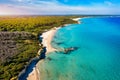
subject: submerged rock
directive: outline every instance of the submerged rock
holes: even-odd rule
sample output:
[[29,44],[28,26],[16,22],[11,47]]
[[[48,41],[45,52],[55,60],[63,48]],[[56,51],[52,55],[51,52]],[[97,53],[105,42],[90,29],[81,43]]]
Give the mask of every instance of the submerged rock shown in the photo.
[[47,59],[50,61],[53,59],[49,57]]
[[78,49],[78,47],[72,47],[68,48],[64,50],[65,54],[68,54],[70,52]]

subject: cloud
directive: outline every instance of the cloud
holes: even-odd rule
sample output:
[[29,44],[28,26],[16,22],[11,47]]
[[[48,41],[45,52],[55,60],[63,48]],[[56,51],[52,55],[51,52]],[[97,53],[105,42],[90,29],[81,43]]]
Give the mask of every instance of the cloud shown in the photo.
[[10,1],[17,2],[27,2],[32,0],[12,0]]
[[18,2],[22,2],[24,0],[17,0]]
[[104,5],[105,4],[109,6],[114,6],[115,4],[109,1],[104,1]]
[[[103,3],[105,4],[104,5],[102,4],[103,5],[99,4],[94,4],[91,6],[72,6],[59,3],[57,0],[35,0],[37,1],[31,0],[15,0],[21,3],[19,5],[17,4],[18,5],[13,4],[15,5],[11,4],[4,4],[4,9],[3,9],[2,5],[3,7],[3,5],[0,4],[0,14],[23,14],[21,15],[27,14],[32,15],[30,14],[39,15],[49,15],[60,14],[58,15],[63,14],[120,14],[120,11],[117,9],[118,8],[120,8],[118,5],[117,8],[116,7],[115,5],[114,7],[112,3],[107,1]],[[26,5],[26,1],[28,1],[27,3]]]
[[21,15],[26,14],[30,14],[32,13],[28,11],[30,10],[24,7],[11,5],[12,4],[6,4],[8,5],[4,4],[0,4],[0,15]]

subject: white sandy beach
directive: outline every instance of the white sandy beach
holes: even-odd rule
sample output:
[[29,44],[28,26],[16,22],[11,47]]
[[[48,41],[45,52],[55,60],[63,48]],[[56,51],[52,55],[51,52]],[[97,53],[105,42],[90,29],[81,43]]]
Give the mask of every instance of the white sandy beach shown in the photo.
[[[45,46],[47,51],[46,54],[48,54],[50,52],[56,51],[56,49],[54,49],[51,45],[52,37],[53,39],[54,35],[56,32],[60,27],[58,28],[54,27],[56,28],[53,28],[50,30],[46,32],[45,31],[42,35],[43,39],[42,43],[44,47]],[[39,70],[37,68],[37,64],[36,67],[34,67],[33,71],[30,73],[27,79],[28,80],[40,80],[39,75]]]
[[56,49],[51,46],[51,42],[54,36],[54,35],[56,32],[60,27],[58,28],[54,27],[56,28],[53,28],[50,30],[42,34],[43,39],[42,43],[44,47],[45,46],[47,51],[46,54],[50,53],[48,52],[58,51]]
[[83,19],[81,18],[74,18],[71,20],[78,21],[78,24],[82,23],[78,20]]

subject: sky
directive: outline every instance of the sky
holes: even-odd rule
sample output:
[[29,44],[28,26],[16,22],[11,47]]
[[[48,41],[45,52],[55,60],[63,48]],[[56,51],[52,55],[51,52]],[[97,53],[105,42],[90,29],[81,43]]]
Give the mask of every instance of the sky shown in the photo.
[[120,15],[120,0],[0,0],[0,15],[74,15],[72,14],[79,15],[92,15],[96,14],[107,15],[105,14],[114,15]]

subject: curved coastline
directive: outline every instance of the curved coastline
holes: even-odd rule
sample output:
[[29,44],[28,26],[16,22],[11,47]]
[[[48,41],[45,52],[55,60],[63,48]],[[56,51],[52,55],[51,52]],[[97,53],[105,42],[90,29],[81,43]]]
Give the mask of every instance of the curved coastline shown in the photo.
[[[40,80],[39,76],[37,75],[39,75],[39,71],[37,67],[37,63],[43,61],[40,57],[39,55],[38,57],[36,57],[30,60],[28,64],[28,65],[25,66],[25,69],[22,70],[22,72],[20,72],[18,76],[18,80]],[[50,30],[46,32],[45,32],[41,35],[42,39],[42,43],[43,47],[46,47],[46,52],[45,53],[46,55],[50,52],[56,51],[56,49],[52,47],[50,43],[51,43],[52,39],[53,38],[55,33],[56,33],[59,28],[60,30],[60,27],[57,28],[55,27]],[[41,49],[40,49],[37,54],[40,55],[40,53]],[[30,74],[26,74],[26,72],[28,73]],[[31,70],[28,70],[29,69]]]
[[[58,51],[56,49],[51,46],[51,42],[54,36],[57,31],[58,30],[62,27],[56,27],[58,28],[55,27],[53,28],[52,29],[48,31],[43,33],[41,36],[43,39],[42,38],[42,43],[43,47],[46,47],[46,54],[45,52],[46,55],[51,52]],[[28,75],[27,80],[40,80],[40,75],[39,77],[40,73],[38,67],[38,63],[40,63],[44,60],[39,60],[35,67],[34,67],[32,72]],[[82,23],[79,21],[81,18],[74,18],[71,20],[76,21],[78,22],[78,24]],[[66,26],[68,25],[63,25]]]
[[[54,36],[58,29],[62,28],[60,27],[57,28],[56,27],[52,28],[52,29],[48,31],[43,33],[41,36],[43,38],[42,41],[43,47],[46,47],[46,54],[45,52],[46,55],[51,52],[56,51],[58,51],[56,49],[51,46],[51,44],[50,44]],[[40,80],[40,78],[39,73],[40,75],[38,68],[38,67],[37,63],[35,67],[34,67],[32,72],[28,75],[27,80]],[[38,60],[38,63],[43,61],[44,60],[40,60],[39,62]]]

